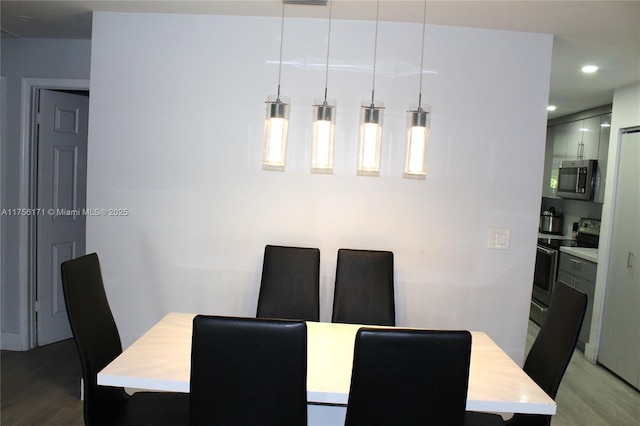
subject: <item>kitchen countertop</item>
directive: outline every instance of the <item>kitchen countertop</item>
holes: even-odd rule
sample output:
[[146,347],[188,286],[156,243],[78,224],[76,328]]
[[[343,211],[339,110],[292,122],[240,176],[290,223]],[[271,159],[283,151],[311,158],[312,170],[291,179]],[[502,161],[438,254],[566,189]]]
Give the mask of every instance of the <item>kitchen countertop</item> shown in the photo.
[[538,238],[540,239],[544,239],[563,240],[569,240],[573,239],[569,236],[565,236],[560,234],[547,234],[539,232],[538,234]]
[[598,248],[571,247],[567,247],[563,246],[560,247],[560,251],[580,258],[591,262],[598,263]]
[[[598,249],[596,248],[575,247],[567,246],[561,246],[559,250],[566,253],[591,262],[598,263]],[[566,240],[570,241],[572,237],[561,235],[553,234],[549,234],[539,233],[537,237],[543,239]]]

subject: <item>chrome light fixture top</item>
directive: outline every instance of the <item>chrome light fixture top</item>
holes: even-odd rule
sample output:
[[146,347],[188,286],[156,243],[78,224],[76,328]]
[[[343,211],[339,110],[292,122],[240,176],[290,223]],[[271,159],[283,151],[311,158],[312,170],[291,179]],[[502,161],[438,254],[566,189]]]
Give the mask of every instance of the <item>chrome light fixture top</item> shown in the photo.
[[334,159],[335,128],[336,108],[336,101],[327,97],[331,27],[332,10],[333,2],[330,2],[329,13],[327,48],[325,76],[324,98],[318,98],[314,100],[313,111],[312,149],[311,168],[311,173],[320,173],[329,174],[333,173]]
[[282,53],[284,29],[285,2],[283,0],[282,9],[281,28],[279,61],[277,95],[269,95],[267,102],[267,110],[264,128],[262,166],[263,170],[284,171],[286,160],[286,151],[288,135],[288,128],[290,104],[289,98],[280,95],[282,63]]
[[372,92],[370,101],[363,101],[361,105],[359,138],[358,147],[357,174],[360,176],[379,176],[380,170],[380,159],[382,136],[383,114],[384,107],[383,103],[375,100],[375,85],[376,63],[379,14],[379,9],[380,1],[378,0],[376,7],[376,19],[373,62]]
[[407,136],[405,150],[405,161],[403,177],[411,179],[426,179],[427,169],[426,170],[428,146],[430,135],[430,127],[431,107],[428,105],[422,106],[422,90],[424,59],[424,50],[426,19],[426,0],[424,0],[424,5],[422,34],[420,75],[418,105],[410,105],[407,118]]

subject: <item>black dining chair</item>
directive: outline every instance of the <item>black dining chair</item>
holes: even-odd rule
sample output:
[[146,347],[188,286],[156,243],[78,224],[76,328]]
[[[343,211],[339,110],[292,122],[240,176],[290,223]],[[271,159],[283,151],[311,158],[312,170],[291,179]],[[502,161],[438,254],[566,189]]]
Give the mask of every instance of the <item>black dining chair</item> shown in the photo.
[[80,357],[83,381],[84,409],[85,424],[89,426],[124,425],[188,425],[189,398],[188,394],[149,392],[138,392],[130,395],[122,388],[97,385],[97,373],[101,370],[122,352],[121,340],[105,293],[98,256],[94,253],[61,263],[61,269],[64,298],[72,332]]
[[[562,379],[576,347],[585,314],[587,303],[587,295],[560,282],[556,281],[547,315],[526,358],[523,369],[551,398],[555,399]],[[549,426],[551,422],[551,415],[514,414],[514,416],[505,423],[510,426]]]
[[465,331],[445,332],[418,330],[361,328],[356,335],[351,383],[347,408],[345,426],[368,426],[396,424],[406,426],[431,424],[463,425],[466,401],[471,345],[471,334]]
[[243,426],[303,426],[307,424],[307,397],[306,393],[307,361],[307,339],[305,322],[273,319],[237,318],[198,315],[194,318],[193,327],[190,385],[190,426],[208,425]]
[[356,335],[351,383],[346,415],[345,426],[432,425],[462,426],[466,424],[477,425],[503,425],[501,416],[474,413],[475,420],[471,422],[465,420],[467,415],[465,411],[467,394],[472,337],[468,331],[445,331],[361,328]]
[[256,317],[264,318],[296,319],[310,321],[319,321],[319,287],[320,251],[316,248],[307,248],[266,245],[264,252],[262,275]]
[[341,249],[338,251],[333,305],[332,322],[337,323],[345,323],[395,326],[394,277],[394,261],[393,252],[386,251]]

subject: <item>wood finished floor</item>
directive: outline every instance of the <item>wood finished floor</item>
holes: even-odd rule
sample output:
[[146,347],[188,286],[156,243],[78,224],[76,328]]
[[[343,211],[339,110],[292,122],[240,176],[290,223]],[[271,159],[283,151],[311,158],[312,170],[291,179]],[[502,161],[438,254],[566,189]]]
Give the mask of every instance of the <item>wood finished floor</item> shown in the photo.
[[1,370],[1,392],[0,425],[5,426],[15,425],[24,426],[79,426],[84,425],[82,409],[84,405],[80,399],[80,385],[81,371],[78,354],[74,342],[70,339],[24,352],[2,351],[0,356]]
[[[551,422],[551,426],[640,426],[640,392],[614,375],[604,367],[591,364],[580,351],[576,350],[563,378],[556,397],[557,411]],[[530,348],[539,330],[538,326],[530,321],[528,330],[526,351]]]
[[[80,379],[81,375],[78,356],[72,339],[23,352],[2,351],[0,356],[1,370],[1,392],[0,425],[5,426],[83,426],[82,403],[80,396]],[[560,387],[557,398],[558,412],[551,422],[552,426],[640,426],[640,392],[625,383],[600,366],[594,366],[585,359],[580,351],[576,351]],[[527,349],[531,344],[538,331],[538,327],[530,322]]]

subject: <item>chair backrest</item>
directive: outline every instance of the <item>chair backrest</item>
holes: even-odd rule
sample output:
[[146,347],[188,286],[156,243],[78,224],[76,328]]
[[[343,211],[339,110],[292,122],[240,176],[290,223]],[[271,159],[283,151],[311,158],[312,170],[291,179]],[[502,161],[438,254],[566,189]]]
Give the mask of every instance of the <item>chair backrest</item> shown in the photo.
[[384,251],[340,249],[338,252],[333,307],[332,322],[377,325],[395,325],[394,280],[394,261],[392,252]]
[[587,295],[558,281],[555,286],[547,316],[527,356],[523,369],[550,397],[555,398],[561,381],[572,356],[579,336],[587,305]]
[[[523,369],[550,397],[555,398],[562,379],[573,354],[581,329],[587,305],[587,295],[560,282],[556,282],[546,318],[526,358]],[[514,415],[513,424],[549,425],[552,416]]]
[[303,321],[205,316],[199,315],[194,318],[191,363],[190,398],[190,425],[260,426],[304,426],[307,422],[306,376],[307,372],[307,342],[306,325]]
[[126,402],[127,396],[123,388],[97,386],[97,373],[122,352],[121,340],[105,294],[99,261],[97,254],[93,253],[61,263],[62,284],[68,318],[80,358],[83,378],[84,402],[84,417],[87,425],[108,424],[109,418],[117,413],[120,406]]
[[320,252],[317,248],[288,247],[267,245],[264,251],[262,276],[256,316],[262,318],[294,319],[310,321],[319,321],[319,286]]
[[345,426],[411,425],[440,425],[455,426],[464,424],[471,348],[471,334],[467,331],[443,331],[361,328],[356,335],[352,376]]

